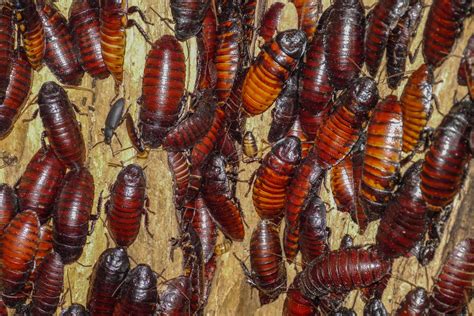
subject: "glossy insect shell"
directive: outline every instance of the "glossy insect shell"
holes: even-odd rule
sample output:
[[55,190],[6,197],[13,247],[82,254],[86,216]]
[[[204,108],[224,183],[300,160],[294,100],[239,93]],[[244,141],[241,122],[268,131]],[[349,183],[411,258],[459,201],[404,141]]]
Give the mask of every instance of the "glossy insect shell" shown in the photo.
[[248,116],[254,116],[265,112],[271,105],[277,97],[283,88],[285,82],[296,67],[306,48],[306,36],[302,31],[288,30],[278,34],[274,40],[264,47],[255,61],[250,68],[246,76],[243,84],[242,93],[243,108]]
[[60,316],[87,316],[91,315],[89,313],[84,306],[80,304],[75,303],[71,305],[66,309],[61,311]]
[[211,5],[208,9],[202,25],[202,31],[197,34],[196,39],[198,50],[197,71],[195,89],[196,93],[210,89],[214,89],[216,82],[216,68],[214,62],[217,46],[217,23],[213,8]]
[[159,303],[157,309],[158,315],[163,316],[168,315],[172,315],[176,316],[181,315],[186,315],[190,314],[190,307],[189,303],[190,291],[190,279],[185,276],[181,276],[168,280],[166,283],[166,288],[160,293],[159,298]]
[[287,291],[287,295],[285,299],[282,315],[287,316],[316,316],[321,315],[317,311],[316,307],[312,303],[312,302],[304,297],[298,287],[292,284]]
[[100,256],[94,266],[90,279],[89,288],[87,296],[87,309],[94,315],[111,315],[118,300],[117,291],[125,278],[130,268],[130,261],[124,248],[107,248]]
[[298,16],[298,25],[301,30],[305,32],[308,42],[312,41],[314,33],[316,32],[316,25],[323,8],[321,0],[290,0],[295,5]]
[[244,135],[242,146],[243,153],[248,157],[251,158],[256,158],[258,154],[258,147],[256,139],[252,131],[247,131]]
[[134,163],[123,168],[118,175],[116,180],[112,188],[110,199],[106,204],[107,222],[107,226],[112,238],[118,246],[127,247],[131,245],[137,237],[140,229],[141,218],[144,213],[144,208],[146,196],[146,179],[142,168]]
[[39,16],[44,29],[46,45],[44,59],[45,62],[57,79],[63,84],[76,85],[80,85],[84,72],[76,56],[73,44],[73,39],[68,27],[67,20],[55,6],[49,2],[44,2],[38,10]]
[[66,169],[53,152],[49,145],[45,148],[40,148],[38,152],[34,155],[28,164],[18,183],[16,190],[18,195],[19,203],[19,210],[24,211],[30,209],[36,212],[41,223],[45,223],[50,218],[55,200],[60,190]]
[[331,112],[333,105],[330,101],[323,110],[314,114],[310,111],[303,108],[300,109],[299,116],[302,130],[308,135],[310,141],[314,141],[320,128],[323,123],[328,117],[329,112]]
[[186,73],[185,57],[180,43],[171,35],[165,35],[155,42],[146,59],[142,84],[142,103],[140,109],[138,126],[145,145],[155,148],[160,146],[163,138],[169,130],[177,121],[180,109],[180,103],[184,92]]
[[175,30],[176,38],[181,41],[185,41],[194,36],[201,30],[203,21],[210,4],[210,0],[171,0],[170,3],[171,12],[175,23]]
[[102,54],[100,29],[99,10],[99,3],[95,0],[74,0],[71,5],[69,13],[69,23],[74,42],[79,51],[79,59],[86,72],[94,78],[101,79],[107,78],[110,74],[104,61]]
[[295,118],[295,121],[286,135],[287,136],[292,136],[296,137],[301,140],[300,141],[302,149],[301,154],[301,158],[303,159],[307,157],[312,146],[312,144],[309,140],[309,138],[307,134],[303,131],[299,115]]
[[274,35],[280,22],[285,4],[278,2],[274,2],[270,7],[265,13],[262,19],[261,23],[261,27],[259,31],[259,36],[263,38],[264,42],[266,43],[270,42]]
[[3,234],[4,229],[14,217],[18,208],[18,204],[16,195],[14,191],[8,184],[2,183],[0,186],[0,239]]
[[191,167],[186,153],[182,152],[173,152],[169,151],[171,152],[167,152],[168,158],[168,165],[173,178],[173,192],[174,204],[177,209],[182,207],[185,201],[186,195],[188,189],[190,178],[190,169]]
[[8,87],[10,79],[10,75],[13,62],[14,52],[15,37],[14,26],[14,20],[13,9],[10,3],[6,2],[1,4],[0,11],[0,103],[2,103],[5,97],[7,87]]
[[424,288],[418,287],[408,292],[404,299],[400,304],[399,308],[395,312],[395,316],[420,316],[425,315],[429,302],[428,293]]
[[81,256],[89,231],[89,222],[94,199],[94,178],[85,166],[79,169],[69,171],[66,175],[60,192],[57,198],[53,216],[54,238],[54,248],[56,252],[60,254],[62,259],[66,265],[75,261]]

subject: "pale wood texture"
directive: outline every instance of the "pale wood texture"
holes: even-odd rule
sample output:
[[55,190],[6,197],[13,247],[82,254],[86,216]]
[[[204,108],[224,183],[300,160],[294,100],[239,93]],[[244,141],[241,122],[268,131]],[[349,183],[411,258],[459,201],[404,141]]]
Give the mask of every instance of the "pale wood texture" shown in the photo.
[[[180,274],[180,256],[177,250],[174,263],[169,260],[169,239],[177,235],[177,229],[172,198],[172,183],[165,152],[161,150],[153,151],[146,160],[135,159],[133,150],[127,150],[112,158],[111,149],[102,144],[90,151],[93,145],[102,139],[100,131],[114,95],[113,80],[97,81],[94,88],[89,76],[85,75],[82,86],[92,89],[96,100],[88,91],[68,90],[71,100],[80,106],[86,97],[86,106],[92,106],[94,111],[81,107],[85,115],[78,116],[88,148],[88,165],[95,179],[96,193],[96,203],[100,192],[104,189],[104,196],[108,196],[108,187],[116,178],[120,168],[110,167],[107,163],[135,162],[147,167],[146,171],[151,210],[156,214],[150,214],[150,230],[155,235],[153,239],[142,229],[137,240],[129,249],[129,255],[138,263],[149,263],[158,273],[164,269],[163,278],[171,278]],[[246,222],[249,226],[244,243],[234,243],[230,251],[222,255],[218,261],[218,268],[206,312],[207,315],[277,315],[281,313],[284,300],[283,295],[274,303],[263,307],[259,306],[257,292],[248,285],[233,253],[244,260],[248,258],[249,239],[257,220],[250,195],[246,199],[247,184],[239,182],[237,193],[241,200]],[[391,280],[384,296],[384,303],[391,312],[411,288],[403,279],[430,289],[443,258],[458,240],[468,235],[472,237],[474,224],[472,218],[473,189],[471,183],[474,173],[472,167],[462,193],[455,201],[455,209],[451,216],[441,245],[434,260],[425,270],[419,266],[413,258],[396,260],[393,270],[396,277]],[[32,104],[23,116],[15,125],[13,132],[5,139],[0,142],[0,148],[19,157],[19,164],[0,170],[0,181],[14,185],[30,159],[40,146],[42,126],[39,118],[29,123],[23,123],[21,119],[29,118],[38,105]],[[104,225],[105,216],[103,212],[94,233],[89,239],[80,262],[83,266],[76,263],[67,267],[66,287],[70,287],[73,302],[85,303],[92,266],[103,250],[107,247],[106,229]],[[124,82],[127,103],[132,105],[130,111],[135,118],[138,113],[136,100],[141,94],[141,79],[146,55],[150,47],[135,29],[130,29],[127,34]],[[457,90],[458,99],[465,95],[467,90],[463,87],[457,87],[456,76],[459,58],[474,27],[471,17],[465,24],[464,33],[457,42],[452,56],[435,73],[437,84],[434,89],[440,101],[442,112],[447,113],[453,102],[453,96]],[[338,248],[341,236],[348,233],[354,236],[357,244],[364,245],[373,242],[378,222],[371,223],[364,236],[357,235],[356,226],[352,224],[347,215],[336,211],[331,194],[323,187],[323,199],[331,204],[328,220],[332,233],[330,242],[332,249]],[[155,26],[142,24],[152,39],[157,40],[161,35],[173,33],[151,10],[150,5],[165,17],[171,17],[168,0],[130,0],[128,4],[140,6]],[[187,60],[188,91],[192,91],[195,76],[196,58],[196,40],[192,39],[183,45]],[[246,129],[253,130],[262,148],[261,140],[266,139],[270,120],[270,110],[262,116],[249,119]],[[297,27],[296,13],[293,5],[288,3],[279,30]],[[34,74],[34,83],[30,99],[35,96],[43,82],[54,79],[46,66],[40,72]],[[238,175],[242,179],[248,179],[254,170],[258,167],[258,163],[240,165],[243,172]],[[423,21],[411,51],[415,50],[420,41],[428,10],[425,9]],[[124,147],[130,146],[124,125],[117,131]],[[70,0],[60,0],[57,4],[66,16],[68,12]],[[407,70],[415,70],[423,61],[421,50],[414,64],[408,64]],[[442,117],[435,110],[429,124],[434,127],[438,125]],[[391,94],[382,82],[380,86],[382,97]],[[347,306],[352,306],[356,294],[355,290],[347,300]],[[364,306],[358,298],[355,308],[360,314]],[[291,281],[295,273],[295,267],[287,267]],[[393,93],[400,96],[404,83]],[[115,150],[119,149],[119,144],[115,139],[112,145]],[[461,212],[458,207],[464,197],[465,202]],[[328,7],[330,1],[324,0],[324,8]],[[65,307],[71,303],[68,294]],[[370,0],[364,4],[368,6],[374,2]],[[275,1],[267,2],[267,7]],[[110,239],[109,246],[114,246]]]

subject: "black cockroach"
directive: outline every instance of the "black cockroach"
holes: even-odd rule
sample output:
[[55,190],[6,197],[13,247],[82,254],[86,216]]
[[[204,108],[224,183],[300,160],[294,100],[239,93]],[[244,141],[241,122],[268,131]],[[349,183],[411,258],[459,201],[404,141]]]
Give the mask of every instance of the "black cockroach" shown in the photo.
[[384,305],[380,299],[374,298],[376,299],[372,299],[364,306],[363,315],[366,316],[388,316],[389,314],[386,309]]

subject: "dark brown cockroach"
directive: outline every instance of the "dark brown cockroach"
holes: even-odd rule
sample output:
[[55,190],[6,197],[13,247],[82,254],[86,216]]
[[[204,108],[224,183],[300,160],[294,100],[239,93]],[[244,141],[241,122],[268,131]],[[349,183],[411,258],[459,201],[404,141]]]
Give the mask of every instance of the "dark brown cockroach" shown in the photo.
[[290,30],[279,33],[269,44],[264,47],[255,61],[250,68],[245,78],[242,89],[242,96],[243,108],[248,116],[254,116],[265,112],[272,104],[281,92],[286,81],[295,69],[306,48],[306,35],[301,31],[293,30]]
[[196,35],[196,40],[198,52],[197,63],[197,71],[195,89],[195,94],[208,89],[214,89],[216,82],[216,69],[214,61],[215,59],[217,43],[217,23],[215,14],[212,5],[208,9],[202,25],[202,30]]
[[424,288],[418,287],[408,292],[404,299],[400,304],[399,308],[395,312],[394,316],[419,316],[426,315],[429,302],[428,294]]
[[411,166],[406,172],[402,179],[401,184],[395,196],[389,203],[386,209],[377,231],[375,247],[381,256],[390,259],[406,255],[424,236],[427,227],[427,207],[422,195],[420,185],[421,181],[420,176],[423,161],[421,160]]
[[115,85],[116,93],[123,80],[123,68],[125,55],[126,41],[126,29],[135,26],[148,42],[150,41],[142,28],[132,19],[128,19],[129,14],[137,12],[145,23],[148,23],[142,11],[137,6],[128,7],[128,0],[99,0],[100,6],[99,14],[100,24],[100,31],[101,47],[103,60],[108,70],[112,75],[115,80]]
[[73,40],[79,52],[79,59],[84,70],[92,77],[98,79],[106,79],[110,74],[104,61],[102,54],[100,29],[99,10],[99,3],[95,0],[74,0],[71,5],[69,15],[69,26],[72,34]]
[[142,84],[142,93],[138,127],[144,144],[152,148],[158,148],[161,144],[162,140],[168,131],[177,121],[180,110],[180,104],[184,92],[186,72],[184,53],[180,44],[172,35],[165,35],[156,41],[154,45],[147,55]]
[[238,75],[235,82],[230,95],[224,107],[225,111],[225,119],[227,127],[228,132],[240,145],[243,140],[243,136],[247,117],[244,114],[242,108],[242,88],[244,80],[248,71],[248,68],[244,68]]
[[21,48],[15,51],[12,61],[13,59],[11,70],[9,73],[9,81],[7,89],[6,87],[5,97],[0,104],[0,138],[6,137],[12,129],[15,122],[21,110],[25,104],[31,88],[32,76],[32,70],[25,53],[23,49]]
[[173,190],[174,204],[177,209],[183,206],[188,188],[190,179],[190,165],[187,154],[184,152],[167,152],[168,158],[168,165],[173,178]]
[[403,77],[405,70],[406,60],[409,55],[409,51],[410,45],[415,36],[416,36],[417,30],[422,18],[423,0],[412,0],[408,9],[400,19],[395,27],[390,33],[387,43],[387,61],[386,65],[388,86],[392,89],[396,89]]
[[469,92],[472,98],[474,98],[474,33],[469,39],[463,53],[463,57],[460,64],[457,77],[458,83],[460,85],[468,86]]
[[388,40],[391,31],[396,27],[399,20],[405,13],[409,6],[409,0],[384,0],[377,3],[370,13],[369,15],[365,37],[365,60],[368,72],[373,77],[377,74]]
[[189,277],[184,276],[180,276],[169,280],[165,283],[166,287],[159,295],[157,310],[157,314],[160,316],[167,316],[190,315],[190,288],[191,286]]
[[288,187],[287,192],[285,208],[285,227],[283,244],[286,258],[288,262],[292,262],[298,253],[298,247],[300,215],[307,203],[307,202],[313,194],[318,194],[325,174],[324,170],[317,162],[314,155],[314,151],[311,151],[306,159],[304,159],[296,171],[294,176]]
[[90,279],[89,288],[87,298],[87,308],[92,315],[111,315],[113,312],[118,299],[118,290],[125,278],[130,268],[130,261],[124,248],[109,248],[102,253],[95,264]]
[[258,289],[260,301],[261,305],[269,304],[278,298],[278,296],[286,290],[287,282],[287,275],[285,265],[283,259],[278,227],[272,222],[265,220],[260,220],[252,234],[250,242],[250,252],[251,272],[246,268],[245,264],[241,263],[243,270],[247,277],[247,282]]
[[61,311],[60,316],[87,316],[91,315],[89,313],[84,306],[80,304],[74,303],[75,304],[71,304],[68,308]]
[[470,294],[472,290],[472,283],[474,280],[474,239],[470,238],[461,241],[457,244],[452,252],[445,262],[440,273],[435,282],[430,299],[429,315],[460,315],[463,308],[469,301]]
[[40,148],[38,152],[34,155],[28,164],[16,187],[16,191],[18,195],[19,203],[19,208],[21,211],[32,210],[37,214],[41,223],[45,223],[50,218],[56,197],[61,187],[62,181],[66,172],[66,169],[56,156],[49,146],[44,148]]
[[326,223],[326,208],[323,201],[317,196],[313,195],[309,200],[307,205],[300,216],[299,231],[300,231],[299,240],[299,246],[302,256],[303,264],[305,265],[329,251],[329,246],[328,242],[329,234]]
[[[368,223],[367,215],[359,200],[360,183],[362,175],[362,170],[364,155],[364,147],[358,145],[352,153],[347,156],[339,163],[331,169],[330,177],[331,191],[339,211],[349,213],[353,222],[359,226],[359,230],[362,234],[367,227]],[[361,145],[366,141],[361,139]]]
[[300,141],[302,150],[301,151],[301,158],[303,159],[307,157],[312,146],[312,144],[309,140],[309,138],[307,134],[303,131],[299,115],[295,118],[295,121],[286,135],[287,136],[292,136],[296,137],[301,140]]
[[242,143],[242,149],[243,153],[247,158],[248,156],[248,162],[252,162],[259,159],[257,156],[259,153],[257,142],[257,141],[252,131],[247,131],[244,135]]
[[13,58],[14,56],[15,33],[14,30],[14,17],[12,5],[8,2],[2,2],[0,9],[0,103],[3,103],[6,93],[7,88],[9,84]]
[[308,42],[311,42],[315,33],[318,20],[323,8],[322,5],[322,1],[318,0],[290,0],[295,6],[297,11],[298,17],[298,23],[299,27],[306,35]]
[[369,113],[375,105],[379,97],[376,83],[371,79],[367,77],[363,77],[354,81],[349,88],[336,100],[333,111],[324,121],[319,128],[315,142],[315,151],[318,161],[323,168],[331,168],[343,159],[351,150],[358,140],[369,117]]
[[38,276],[34,283],[34,289],[32,297],[32,308],[31,310],[33,315],[54,315],[58,306],[63,289],[64,277],[64,264],[59,254],[55,252],[52,252],[46,256],[41,264],[38,268]]
[[[58,195],[53,215],[54,239],[54,250],[61,255],[62,260],[66,264],[76,261],[81,255],[86,242],[87,236],[92,233],[95,223],[100,215],[91,215],[94,198],[94,178],[86,167],[70,171],[66,174],[61,190]],[[89,231],[89,221],[93,222]]]
[[263,38],[264,43],[269,43],[272,39],[274,35],[277,31],[277,28],[280,22],[285,4],[278,2],[274,2],[271,6],[265,13],[263,17],[261,22],[261,26],[259,32],[259,36]]
[[14,217],[17,211],[18,206],[17,197],[14,191],[8,184],[2,183],[0,186],[0,239],[3,232],[3,230]]
[[139,165],[131,164],[122,169],[118,175],[110,193],[110,198],[105,205],[105,209],[107,216],[107,226],[112,238],[118,246],[127,247],[131,245],[137,237],[140,229],[142,215],[145,215],[145,223],[147,226],[147,211],[145,206],[148,200],[146,193],[146,178],[143,170]]
[[70,168],[77,168],[83,165],[85,160],[86,152],[84,140],[77,120],[74,111],[73,106],[70,101],[67,94],[63,88],[54,82],[50,81],[43,84],[39,92],[38,97],[39,113],[41,117],[45,131],[43,133],[48,139],[50,145],[53,151],[64,165]]
[[156,310],[156,304],[158,299],[157,284],[157,275],[147,264],[139,264],[129,272],[124,281],[120,286],[120,297],[114,309],[113,315],[153,315]]
[[252,198],[255,209],[260,218],[269,220],[278,225],[283,217],[283,209],[285,205],[286,198],[286,191],[295,171],[299,164],[301,159],[301,145],[298,138],[290,136],[282,139],[273,145],[272,149],[264,158],[261,165],[256,172],[256,178],[253,187],[253,191]]
[[297,285],[294,282],[288,289],[287,291],[282,314],[284,316],[318,316],[320,315],[316,308],[311,301],[305,298],[302,294]]
[[362,66],[364,62],[364,41],[365,19],[365,11],[362,3],[358,0],[338,0],[334,2],[333,7],[327,18],[327,23],[324,28],[324,49],[326,57],[329,77],[331,83],[335,89],[343,89],[349,86],[352,80],[358,77]]
[[303,108],[300,109],[299,116],[302,130],[307,134],[310,140],[314,140],[316,137],[320,127],[325,120],[326,120],[329,113],[332,108],[331,101],[322,111],[314,113]]
[[17,214],[5,228],[1,237],[0,242],[2,249],[0,253],[0,265],[2,268],[2,272],[0,275],[0,283],[2,286],[2,296],[3,300],[8,307],[13,307],[18,303],[15,299],[17,295],[21,293],[25,284],[28,280],[29,276],[34,265],[34,257],[37,251],[39,242],[39,234],[40,224],[36,213],[30,210]]
[[434,77],[430,66],[423,64],[410,76],[405,86],[402,94],[400,98],[403,116],[403,151],[406,153],[410,153],[416,149],[423,137],[427,137],[426,133],[429,131],[426,127],[431,115],[432,111],[431,103],[434,98],[433,89]]
[[371,117],[368,127],[361,183],[360,186],[360,199],[370,218],[377,218],[383,213],[386,205],[391,198],[400,176],[400,164],[402,148],[403,135],[403,126],[401,105],[396,96],[390,95],[377,105]]
[[208,262],[214,254],[215,249],[217,242],[217,234],[218,234],[216,225],[210,215],[210,211],[206,204],[204,198],[199,196],[185,207],[182,213],[180,221],[180,225],[183,229],[191,224],[193,228],[200,240],[203,253],[204,264]]
[[46,45],[45,32],[34,1],[32,0],[14,0],[15,12],[15,21],[22,36],[23,45],[29,62],[31,64],[32,68],[38,71],[42,66]]
[[170,3],[171,11],[175,25],[175,34],[177,39],[181,41],[185,41],[196,35],[201,30],[203,21],[211,2],[210,0],[171,0]]
[[242,61],[242,41],[243,33],[242,22],[238,5],[237,0],[230,0],[226,2],[221,2],[223,8],[221,8],[222,11],[218,18],[219,22],[218,27],[216,55],[214,60],[216,69],[217,80],[215,90],[218,103],[226,102],[230,95],[233,86],[241,67]]
[[388,316],[389,314],[381,300],[377,298],[374,298],[367,302],[368,303],[364,306],[363,315],[366,316],[370,316],[374,315],[381,316]]
[[472,10],[472,1],[468,0],[435,0],[430,7],[430,9],[424,30],[423,39],[423,52],[425,63],[435,68],[440,66],[445,59],[450,53],[456,40],[462,32],[464,19],[468,16],[470,10]]
[[469,147],[469,133],[474,121],[474,108],[471,102],[467,101],[453,106],[448,114],[444,117],[442,121],[435,131],[431,145],[428,152],[426,153],[421,174],[421,188],[424,199],[430,208],[436,211],[452,203],[454,198],[461,188],[463,181],[466,167],[472,156]]
[[272,120],[269,132],[268,133],[268,141],[272,143],[276,142],[286,135],[293,124],[299,111],[299,105],[297,101],[298,95],[298,74],[296,73],[290,77],[286,84],[286,85],[276,100],[274,107],[271,113],[272,115]]
[[66,19],[52,2],[45,0],[39,1],[38,14],[44,29],[46,45],[45,48],[44,61],[51,71],[60,82],[64,84],[75,85],[80,85],[84,72],[76,56],[73,44],[73,39],[68,27]]
[[236,241],[242,241],[245,233],[239,202],[234,195],[233,197],[226,172],[225,160],[223,156],[216,154],[209,158],[207,165],[203,168],[203,176],[202,193],[211,215],[218,225],[221,231],[229,238]]
[[352,248],[343,250],[333,251],[329,252],[318,260],[312,261],[301,273],[299,280],[299,287],[305,297],[311,299],[325,295],[329,293],[342,293],[350,291],[356,288],[367,287],[383,278],[390,270],[392,262],[381,259],[374,251],[361,248]]
[[168,151],[183,151],[191,148],[200,140],[204,137],[209,130],[213,121],[216,106],[212,100],[210,104],[203,99],[198,104],[197,110],[190,116],[183,120],[170,130],[163,140],[162,143],[163,148]]

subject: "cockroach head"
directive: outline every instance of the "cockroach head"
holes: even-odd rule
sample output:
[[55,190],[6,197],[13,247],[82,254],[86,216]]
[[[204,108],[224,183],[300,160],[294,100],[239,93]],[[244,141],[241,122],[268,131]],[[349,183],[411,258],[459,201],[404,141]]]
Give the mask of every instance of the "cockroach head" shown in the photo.
[[307,38],[304,32],[300,30],[288,30],[283,32],[282,32],[277,35],[276,40],[283,52],[288,55],[296,59],[301,58],[305,50],[307,42]]

